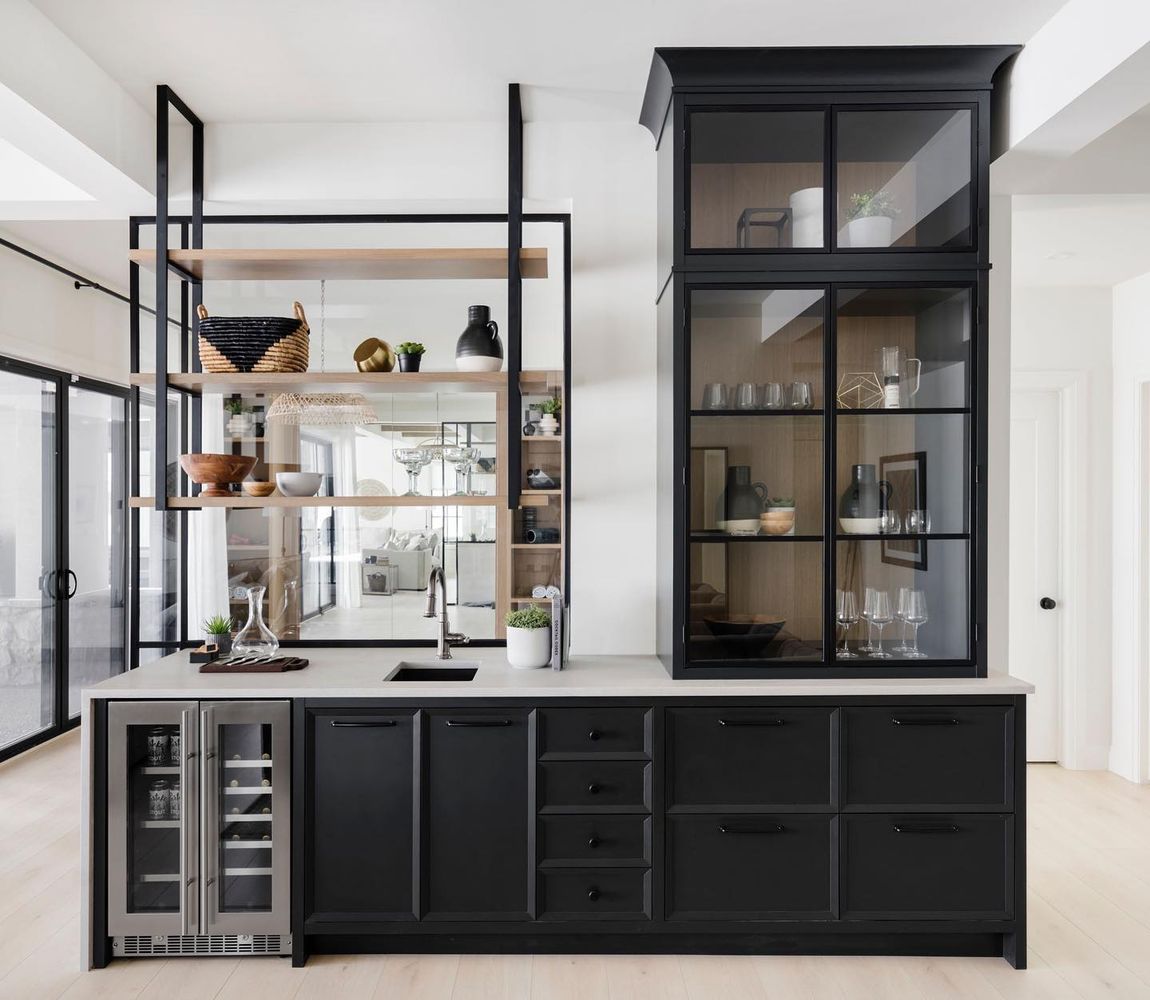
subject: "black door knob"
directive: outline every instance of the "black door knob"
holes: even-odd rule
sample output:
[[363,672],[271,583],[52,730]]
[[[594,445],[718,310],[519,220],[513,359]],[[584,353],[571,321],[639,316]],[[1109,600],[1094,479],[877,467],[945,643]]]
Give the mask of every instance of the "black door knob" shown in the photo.
[[1052,610],[1056,608],[1057,604],[1055,600],[1049,597],[1044,597],[1039,601],[1040,607],[1044,610]]
[[600,844],[599,838],[592,836],[588,841],[588,847],[591,849],[597,849]]
[[588,890],[587,895],[588,900],[593,901],[591,902],[597,901],[600,897],[600,893],[598,888],[593,887]]
[[589,740],[594,741],[599,741],[601,734],[598,730],[593,729],[589,731],[588,736]]
[[588,793],[594,795],[598,794],[600,790],[600,786],[594,783],[590,783],[587,788]]

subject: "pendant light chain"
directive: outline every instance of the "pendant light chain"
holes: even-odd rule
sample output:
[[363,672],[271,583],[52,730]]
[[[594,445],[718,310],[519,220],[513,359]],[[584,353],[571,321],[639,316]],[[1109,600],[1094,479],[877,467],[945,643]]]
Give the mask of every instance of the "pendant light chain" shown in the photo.
[[320,340],[321,362],[320,373],[326,372],[326,279],[321,279],[320,298]]

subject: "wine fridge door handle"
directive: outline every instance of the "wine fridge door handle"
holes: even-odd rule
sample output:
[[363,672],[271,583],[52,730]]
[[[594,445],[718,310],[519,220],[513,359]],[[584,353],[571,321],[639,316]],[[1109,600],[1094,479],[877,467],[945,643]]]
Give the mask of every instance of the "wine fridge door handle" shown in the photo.
[[218,807],[215,737],[213,722],[214,714],[211,708],[202,708],[200,712],[201,780],[199,848],[200,872],[200,934],[212,933],[213,912],[209,890],[215,882],[215,860],[217,853],[215,838],[218,834],[219,825],[216,811]]
[[198,842],[199,783],[197,777],[198,748],[197,744],[196,709],[186,708],[180,712],[181,754],[179,766],[181,813],[181,881],[183,894],[181,904],[181,934],[197,934],[199,922],[199,875]]

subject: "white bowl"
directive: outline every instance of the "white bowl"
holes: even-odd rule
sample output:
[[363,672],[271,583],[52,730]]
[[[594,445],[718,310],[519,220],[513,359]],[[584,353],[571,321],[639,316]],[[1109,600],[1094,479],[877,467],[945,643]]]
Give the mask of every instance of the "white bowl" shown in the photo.
[[276,486],[283,495],[291,497],[307,497],[316,495],[323,481],[323,474],[312,472],[281,472],[276,474]]
[[846,534],[878,534],[880,529],[880,517],[872,518],[839,518],[839,522],[842,532]]
[[724,530],[729,534],[736,535],[756,535],[759,533],[760,525],[759,519],[739,519],[726,521]]

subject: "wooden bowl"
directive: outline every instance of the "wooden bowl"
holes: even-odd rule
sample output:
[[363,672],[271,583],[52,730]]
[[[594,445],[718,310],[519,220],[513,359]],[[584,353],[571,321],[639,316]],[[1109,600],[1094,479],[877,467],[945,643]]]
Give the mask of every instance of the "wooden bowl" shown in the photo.
[[201,495],[207,497],[224,497],[231,496],[230,484],[241,482],[254,466],[257,460],[254,456],[240,456],[225,454],[202,454],[197,453],[181,455],[179,459],[180,465],[194,483],[209,487],[202,490]]
[[249,496],[261,498],[270,496],[275,491],[276,486],[274,482],[256,481],[246,481],[241,484],[244,492]]

